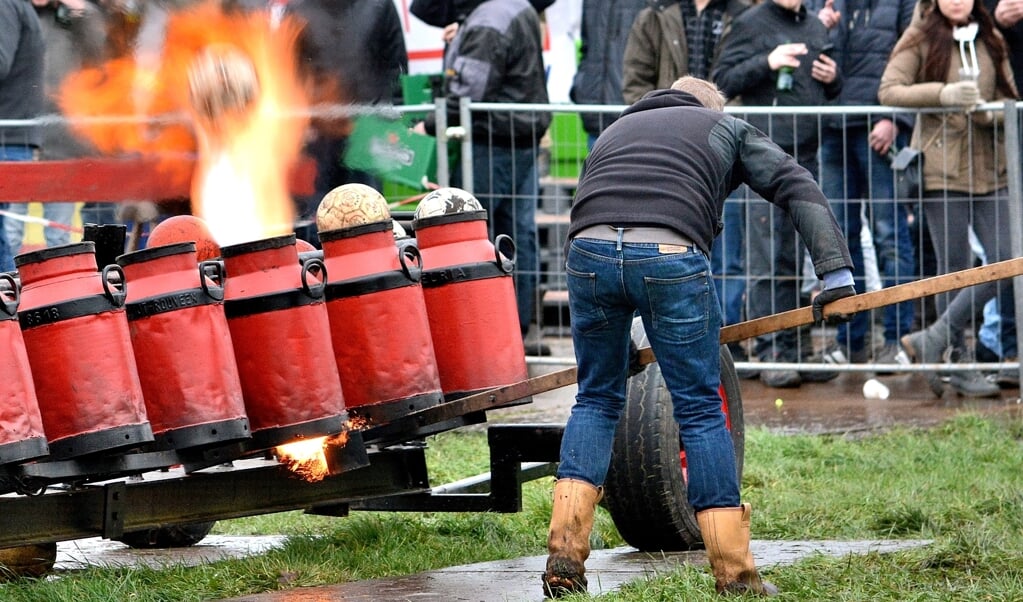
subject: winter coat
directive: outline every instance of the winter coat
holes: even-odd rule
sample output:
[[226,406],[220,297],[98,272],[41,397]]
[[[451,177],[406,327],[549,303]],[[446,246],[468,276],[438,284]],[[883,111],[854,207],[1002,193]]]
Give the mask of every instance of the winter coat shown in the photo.
[[[969,116],[964,112],[920,113],[913,133],[910,145],[924,152],[924,191],[945,190],[986,194],[1006,185],[1004,132],[981,114]],[[941,107],[940,93],[946,83],[959,82],[959,71],[962,66],[958,45],[954,43],[944,50],[951,55],[948,73],[944,81],[924,81],[923,66],[927,55],[932,49],[927,40],[918,45],[912,40],[923,33],[919,22],[914,22],[898,42],[883,75],[879,90],[880,101],[885,105],[922,108]],[[993,101],[1005,100],[997,91],[995,65],[986,47],[978,36],[976,47],[980,73],[977,83],[982,99]],[[1007,58],[1002,68],[1012,80],[1011,69]]]
[[[488,0],[475,7],[459,28],[457,34],[446,49],[444,61],[448,125],[460,124],[459,99],[465,97],[477,102],[545,104],[549,103],[542,53],[542,41],[538,14],[527,0]],[[475,114],[470,134],[475,142],[506,147],[536,146],[547,130],[551,119],[550,112],[500,110],[489,114]],[[432,112],[425,120],[426,131],[434,134],[435,124]]]
[[[648,6],[637,15],[629,34],[623,61],[623,77],[622,90],[625,103],[632,104],[652,89],[668,89],[674,81],[689,72],[688,46],[679,0],[648,0]],[[727,2],[725,16],[721,25],[717,54],[734,18],[750,7],[750,0],[716,0]]]
[[[38,18],[31,3],[26,0],[0,0],[0,119],[22,120],[35,118],[41,114],[44,100],[44,44]],[[0,126],[0,144],[40,146],[43,135],[38,127]]]
[[706,254],[721,228],[724,199],[742,183],[788,213],[811,254],[817,275],[853,266],[845,240],[827,201],[811,174],[755,127],[735,116],[704,108],[691,94],[674,90],[659,90],[650,93],[624,111],[619,119],[600,135],[586,159],[570,215],[569,239],[582,229],[599,224],[622,226],[654,224],[674,229],[692,240]]
[[[815,14],[802,6],[799,11],[792,11],[778,5],[772,0],[765,0],[735,18],[730,31],[722,42],[722,49],[711,77],[725,96],[746,106],[819,106],[838,96],[843,86],[842,73],[838,72],[836,80],[826,85],[811,77],[812,62],[830,42],[827,30]],[[818,116],[812,114],[795,117],[780,115],[751,115],[750,122],[771,135],[772,139],[787,151],[803,156],[812,155],[819,146]],[[778,45],[798,42],[805,43],[809,52],[801,58],[799,67],[793,71],[793,90],[779,92],[776,87],[778,73],[770,68],[767,57]]]
[[[636,16],[645,5],[646,0],[584,0],[582,7],[581,40],[580,59],[570,92],[570,99],[577,104],[624,104],[623,93],[623,59],[630,29]],[[597,135],[618,116],[608,113],[581,113],[583,126],[588,133]]]
[[[891,51],[902,34],[910,25],[917,0],[835,0],[833,8],[842,15],[839,24],[830,30],[829,35],[836,48],[830,55],[836,62],[843,79],[842,91],[834,104],[850,106],[868,106],[880,104],[877,91]],[[825,119],[825,126],[834,129],[842,129],[849,126],[866,126],[867,115],[850,115],[846,116],[831,116]],[[903,114],[897,117],[901,131],[909,131],[913,123],[912,116]],[[825,0],[812,0],[806,3],[807,9],[815,12],[825,5]]]

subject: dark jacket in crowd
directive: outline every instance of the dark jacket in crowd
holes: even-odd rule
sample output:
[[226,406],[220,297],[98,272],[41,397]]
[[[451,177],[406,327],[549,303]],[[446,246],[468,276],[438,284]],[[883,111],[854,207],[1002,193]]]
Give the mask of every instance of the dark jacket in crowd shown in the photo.
[[[829,31],[830,38],[835,47],[831,55],[837,63],[843,82],[842,91],[834,104],[850,106],[879,105],[877,91],[890,54],[899,38],[911,23],[917,0],[835,0],[833,8],[841,14],[840,23]],[[867,115],[850,115],[846,117],[832,116],[825,119],[825,123],[829,128],[840,129],[850,125],[862,125],[866,123]],[[911,130],[913,123],[912,115],[903,114],[896,117],[901,131],[907,132]],[[825,5],[825,0],[809,0],[806,4],[808,10],[816,12]]]
[[[18,120],[35,118],[41,114],[44,98],[44,43],[38,18],[32,4],[27,0],[0,0],[0,119]],[[0,127],[0,144],[40,146],[42,142],[42,133],[38,127]]]
[[[623,61],[630,30],[637,14],[646,6],[646,0],[583,0],[582,11],[580,59],[570,92],[570,99],[577,104],[614,105],[624,104],[622,89],[623,79]],[[588,133],[596,135],[618,116],[610,113],[581,113],[584,128]]]
[[[449,125],[459,125],[459,99],[465,97],[477,102],[548,104],[539,16],[528,0],[486,0],[475,4],[445,52],[444,63]],[[471,134],[474,141],[506,147],[538,144],[548,128],[551,118],[549,112],[503,111],[474,115]],[[435,126],[431,113],[426,120],[427,131],[433,133]]]
[[290,0],[287,10],[307,22],[299,41],[299,51],[303,65],[316,75],[336,77],[340,82],[344,96],[339,100],[363,104],[388,103],[401,103],[400,75],[408,72],[408,60],[401,21],[392,0],[370,0],[348,1],[326,0]]
[[[815,13],[802,6],[797,12],[785,9],[771,0],[766,0],[734,18],[732,27],[722,42],[721,52],[711,77],[727,98],[746,106],[818,106],[839,95],[843,86],[841,70],[831,84],[825,85],[811,77],[812,62],[829,43],[828,32]],[[751,115],[748,120],[757,127],[770,134],[772,139],[788,152],[798,151],[800,157],[814,153],[819,145],[819,131],[817,115],[805,115],[794,119],[790,116]],[[766,57],[778,46],[787,43],[806,43],[809,54],[800,57],[800,67],[793,72],[794,87],[789,91],[777,91],[776,84],[778,73],[770,68]]]
[[624,111],[618,120],[604,131],[586,159],[571,212],[569,240],[581,229],[602,223],[618,226],[649,225],[653,215],[655,225],[669,227],[690,238],[706,254],[721,228],[722,205],[729,194],[742,183],[787,212],[809,249],[817,275],[852,266],[845,240],[825,198],[812,175],[758,129],[736,116],[703,108],[691,94],[673,90],[655,90]]
[[[1008,47],[1008,52],[1014,77],[1017,87],[1023,87],[1023,20],[1018,21],[1012,26],[1007,28],[1003,27],[995,19],[995,24],[1004,37]],[[984,0],[985,7],[994,19],[995,10],[998,4],[998,0]]]

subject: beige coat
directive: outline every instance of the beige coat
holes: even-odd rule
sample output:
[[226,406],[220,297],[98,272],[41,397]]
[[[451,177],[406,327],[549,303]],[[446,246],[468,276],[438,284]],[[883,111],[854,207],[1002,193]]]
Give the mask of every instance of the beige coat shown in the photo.
[[[917,120],[912,137],[912,147],[924,149],[924,191],[945,190],[986,194],[1007,185],[1006,175],[1004,138],[1001,128],[994,128],[994,121],[981,113],[922,113]],[[897,44],[887,65],[879,89],[879,101],[888,106],[925,108],[942,107],[938,96],[946,83],[959,81],[959,70],[962,66],[957,42],[946,50],[952,55],[945,82],[923,81],[922,67],[931,45],[926,41],[918,45],[911,45],[906,42],[920,32],[916,19]],[[990,101],[1006,100],[996,89],[996,72],[994,63],[985,45],[978,40],[976,45],[980,72],[978,82],[981,98]],[[1011,80],[1012,71],[1006,58],[1003,70]]]

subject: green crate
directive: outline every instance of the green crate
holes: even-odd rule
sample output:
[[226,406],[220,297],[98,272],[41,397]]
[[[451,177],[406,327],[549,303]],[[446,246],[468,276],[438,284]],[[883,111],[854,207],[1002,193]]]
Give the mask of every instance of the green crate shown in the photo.
[[582,164],[588,153],[588,135],[583,127],[581,119],[578,113],[555,113],[552,118],[549,134],[551,142],[550,153],[550,176],[556,178],[578,178]]

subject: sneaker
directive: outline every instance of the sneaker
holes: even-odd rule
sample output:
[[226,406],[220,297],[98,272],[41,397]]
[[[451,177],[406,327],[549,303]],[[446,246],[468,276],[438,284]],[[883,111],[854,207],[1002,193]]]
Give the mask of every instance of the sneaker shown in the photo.
[[[800,371],[799,374],[802,380],[806,382],[827,382],[838,377],[838,371],[834,370],[820,371],[815,370],[813,371]],[[810,364],[836,364],[837,362],[829,360],[828,352],[816,353],[803,359],[803,363]],[[840,349],[836,349],[836,352],[844,355]],[[848,361],[843,363],[849,363]]]
[[[766,386],[774,388],[792,388],[799,387],[802,383],[801,373],[793,369],[784,369],[782,370],[761,370],[759,376],[761,382]],[[789,363],[794,361],[793,357],[794,353],[782,350],[761,358],[761,361],[768,362]]]
[[[934,332],[931,327],[902,336],[900,340],[900,345],[912,362],[927,363],[938,363],[942,361],[945,350],[948,346],[944,338]],[[941,397],[944,391],[944,385],[938,371],[924,373],[924,377],[932,391],[937,397]]]
[[988,379],[979,371],[973,370],[964,372],[955,372],[951,374],[949,382],[950,386],[960,395],[966,397],[977,398],[998,397],[1001,393],[1001,389],[998,384]]
[[[899,365],[903,365],[909,362],[908,358],[897,342],[887,342],[880,348],[874,351],[874,364]],[[876,374],[880,376],[887,375],[891,375],[895,371],[883,370],[877,370]]]
[[[1001,388],[1020,388],[1019,370],[1016,368],[1003,368],[993,375],[993,381]],[[1016,358],[1006,358],[1005,361],[1014,362],[1019,360]]]
[[853,363],[866,363],[869,359],[866,349],[852,351],[848,357],[843,349],[843,347],[837,344],[832,344],[818,355],[810,356],[826,363],[841,365]]

